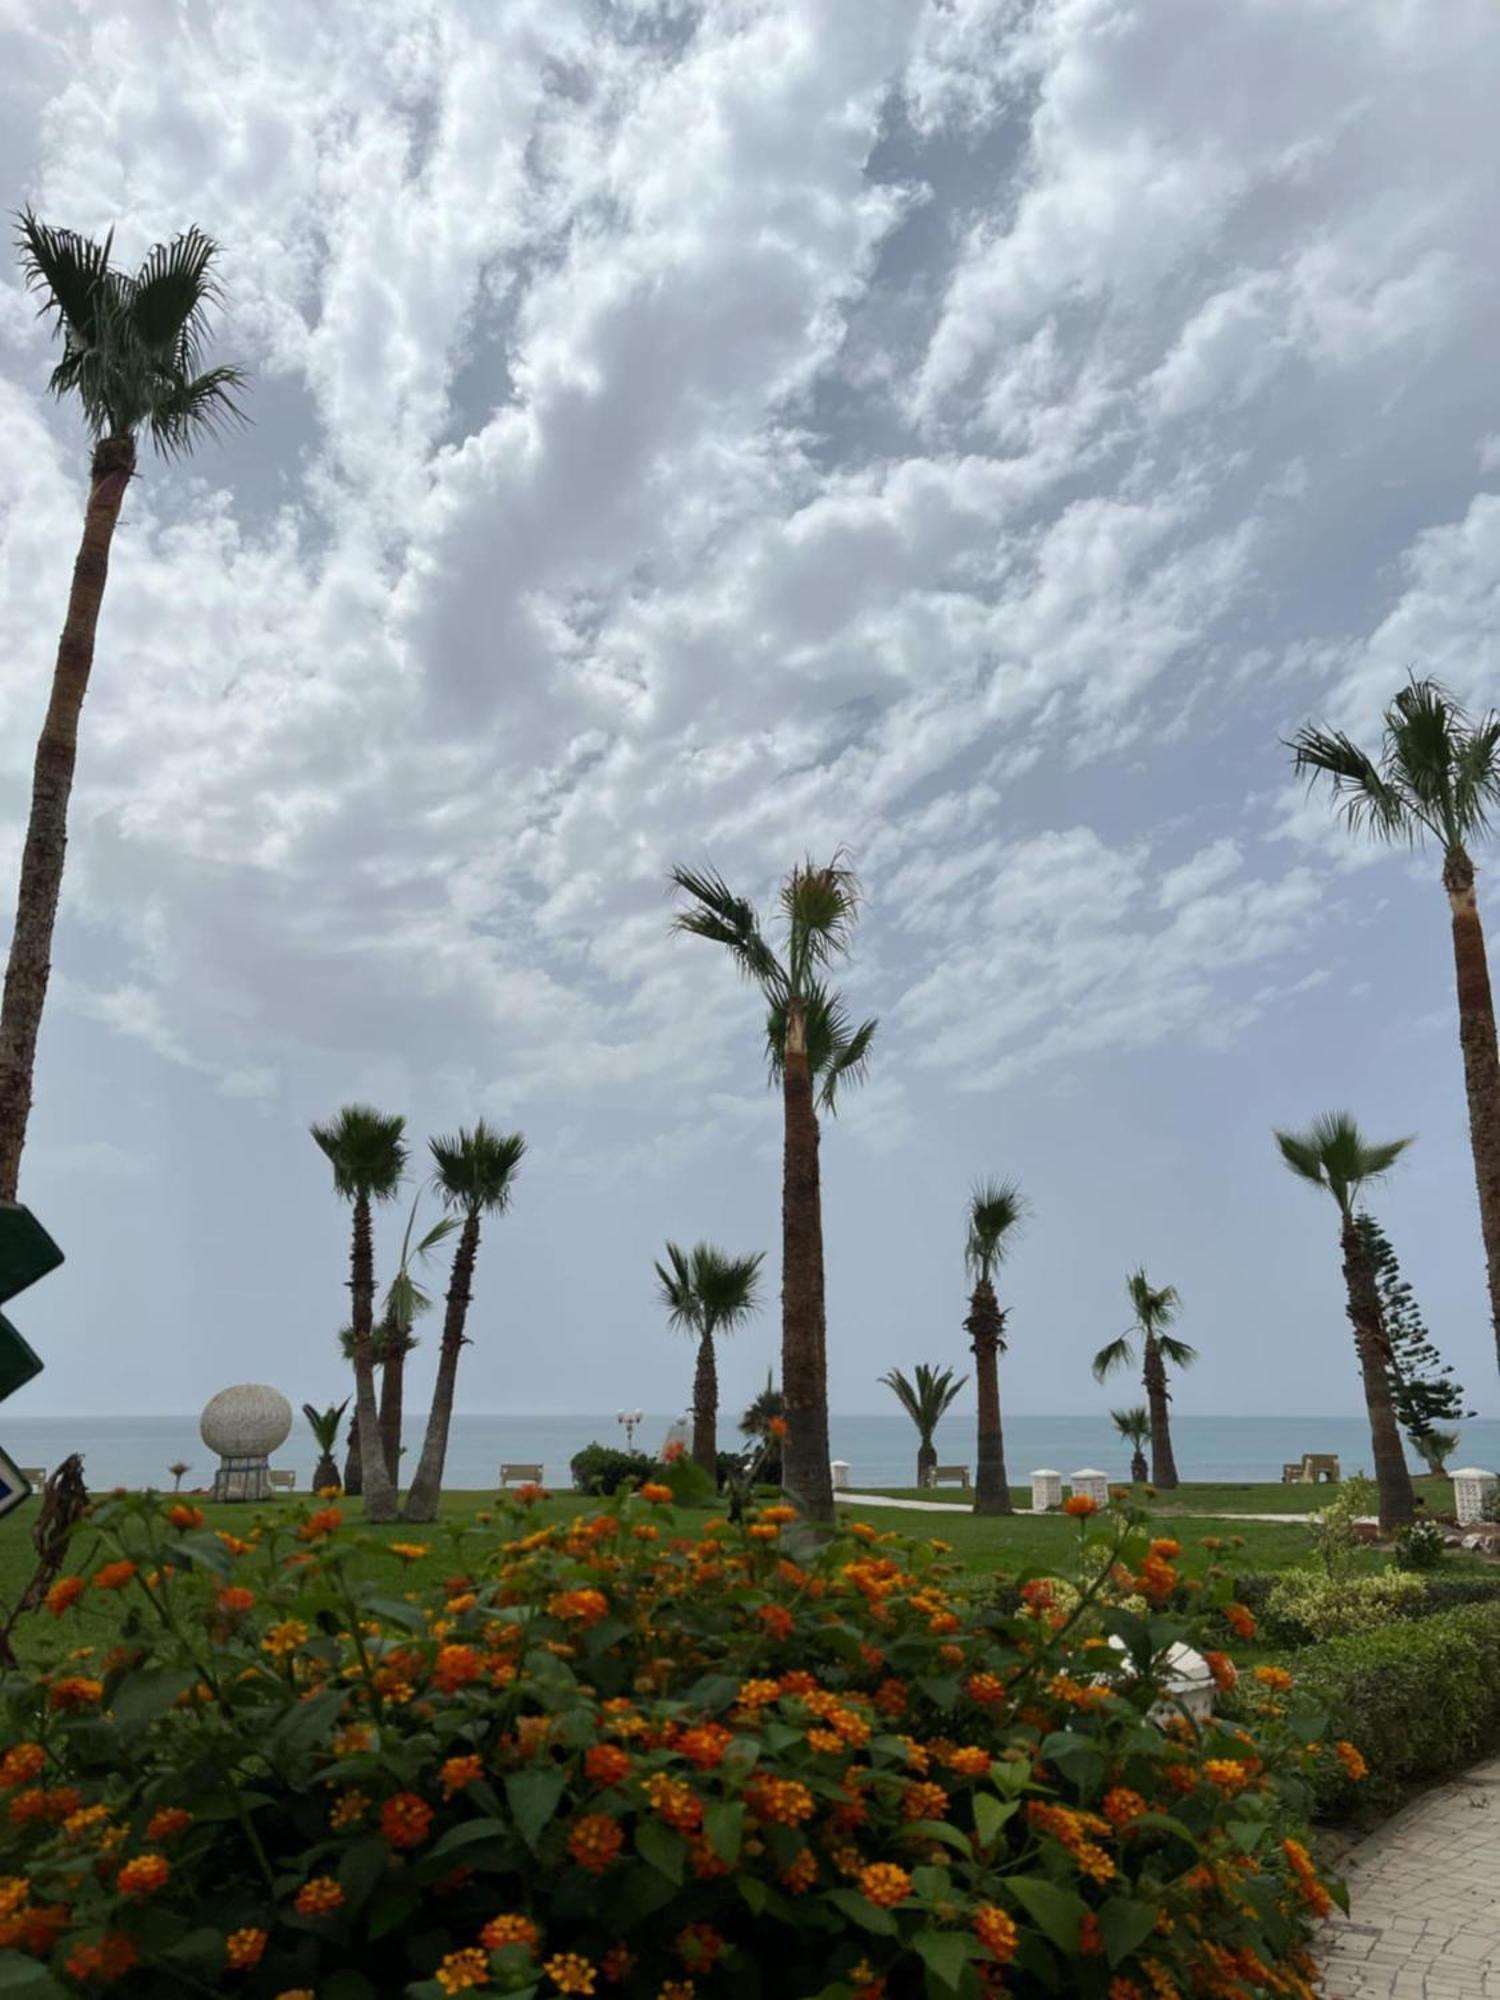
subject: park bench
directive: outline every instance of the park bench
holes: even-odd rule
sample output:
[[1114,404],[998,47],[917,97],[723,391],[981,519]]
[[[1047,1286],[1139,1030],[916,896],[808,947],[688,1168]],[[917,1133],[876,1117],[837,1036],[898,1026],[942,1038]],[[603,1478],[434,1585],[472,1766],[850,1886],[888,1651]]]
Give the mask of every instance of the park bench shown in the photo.
[[47,1475],[47,1468],[35,1466],[17,1468],[25,1480],[34,1488],[40,1488],[45,1482]]
[[543,1484],[544,1466],[540,1463],[502,1462],[500,1467],[499,1486],[503,1488],[513,1483]]
[[269,1483],[273,1491],[293,1492],[296,1487],[296,1475],[294,1470],[286,1470],[270,1469],[268,1475]]
[[1341,1476],[1340,1458],[1335,1454],[1305,1453],[1299,1462],[1282,1464],[1282,1483],[1339,1483]]
[[968,1465],[938,1465],[933,1468],[930,1483],[934,1486],[946,1483],[959,1485],[965,1490],[969,1490],[971,1484]]

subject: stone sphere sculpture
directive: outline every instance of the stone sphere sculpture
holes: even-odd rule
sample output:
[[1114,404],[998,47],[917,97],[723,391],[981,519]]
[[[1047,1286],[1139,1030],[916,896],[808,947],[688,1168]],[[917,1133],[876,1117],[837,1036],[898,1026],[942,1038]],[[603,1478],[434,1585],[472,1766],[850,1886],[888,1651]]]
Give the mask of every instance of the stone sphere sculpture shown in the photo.
[[288,1439],[294,1417],[288,1400],[277,1390],[266,1385],[244,1384],[227,1388],[214,1396],[205,1407],[200,1418],[200,1434],[206,1446],[220,1456],[220,1467],[214,1482],[214,1498],[224,1500],[261,1500],[270,1494],[268,1457]]

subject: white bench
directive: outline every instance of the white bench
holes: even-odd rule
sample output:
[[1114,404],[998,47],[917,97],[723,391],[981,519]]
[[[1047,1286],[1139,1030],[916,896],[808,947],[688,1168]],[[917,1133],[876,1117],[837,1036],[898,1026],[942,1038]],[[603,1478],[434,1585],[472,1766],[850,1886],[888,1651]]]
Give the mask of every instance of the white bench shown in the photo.
[[502,1462],[499,1471],[499,1484],[502,1489],[513,1483],[542,1485],[544,1469],[541,1463]]
[[268,1474],[270,1486],[273,1491],[293,1492],[296,1487],[296,1474],[294,1470],[285,1470],[271,1469]]
[[47,1468],[35,1466],[17,1468],[23,1478],[33,1487],[39,1487],[44,1484],[47,1476]]
[[967,1465],[938,1465],[932,1469],[930,1484],[935,1487],[944,1483],[957,1484],[966,1491],[970,1489],[970,1473]]

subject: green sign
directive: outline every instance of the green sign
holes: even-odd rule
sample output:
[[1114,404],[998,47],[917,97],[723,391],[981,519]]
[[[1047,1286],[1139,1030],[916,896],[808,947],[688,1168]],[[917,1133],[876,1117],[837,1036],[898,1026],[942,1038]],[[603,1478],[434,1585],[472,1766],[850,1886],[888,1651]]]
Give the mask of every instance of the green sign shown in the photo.
[[[0,1306],[9,1301],[64,1262],[62,1252],[25,1206],[0,1203]],[[44,1364],[6,1317],[0,1312],[0,1401],[5,1399],[41,1371]]]

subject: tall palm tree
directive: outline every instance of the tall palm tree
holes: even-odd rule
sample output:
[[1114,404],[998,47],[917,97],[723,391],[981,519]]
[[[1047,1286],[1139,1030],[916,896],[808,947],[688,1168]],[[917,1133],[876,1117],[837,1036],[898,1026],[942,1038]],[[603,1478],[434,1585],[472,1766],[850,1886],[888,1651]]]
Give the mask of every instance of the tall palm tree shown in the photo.
[[1442,851],[1442,882],[1448,898],[1472,1154],[1485,1256],[1493,1338],[1500,1358],[1500,1056],[1484,937],[1476,896],[1471,846],[1491,831],[1491,815],[1500,803],[1500,712],[1491,710],[1477,722],[1434,680],[1413,678],[1385,709],[1380,752],[1372,758],[1344,734],[1307,726],[1292,739],[1297,769],[1313,781],[1326,776],[1348,825],[1385,841],[1413,844],[1430,835]]
[[978,1410],[977,1458],[974,1510],[977,1514],[1010,1514],[1013,1510],[1005,1462],[999,1387],[999,1355],[1004,1351],[1006,1312],[998,1307],[993,1281],[994,1273],[1003,1260],[1025,1211],[1025,1202],[1015,1181],[988,1180],[975,1187],[968,1207],[965,1261],[972,1284],[969,1314],[964,1322],[976,1361],[976,1391]]
[[688,1251],[668,1241],[665,1264],[655,1263],[660,1302],[667,1308],[670,1325],[695,1337],[698,1343],[693,1396],[693,1458],[717,1484],[717,1434],[718,1387],[715,1357],[715,1336],[732,1332],[760,1310],[759,1286],[763,1252],[736,1258],[704,1241]]
[[462,1220],[450,1276],[437,1374],[422,1452],[402,1516],[406,1521],[423,1522],[437,1519],[453,1407],[459,1356],[463,1345],[482,1219],[508,1210],[526,1143],[522,1134],[499,1134],[480,1119],[472,1129],[460,1129],[456,1136],[430,1140],[435,1183],[446,1206]]
[[15,916],[0,1009],[0,1201],[15,1201],[32,1099],[36,1046],[46,996],[65,856],[67,816],[74,775],[80,715],[89,681],[114,529],[136,462],[137,435],[144,429],[162,455],[185,454],[202,435],[239,416],[232,392],[244,377],[233,366],[202,367],[208,312],[219,296],[213,270],[218,246],[195,228],[152,250],[133,274],[110,266],[111,235],[101,243],[43,223],[28,208],[18,219],[18,248],[27,286],[41,297],[40,313],[53,315],[64,348],[48,384],[57,397],[75,397],[93,442],[82,535],[36,756]]
[[928,1364],[916,1364],[913,1379],[909,1379],[897,1368],[879,1378],[882,1385],[891,1389],[918,1429],[917,1486],[930,1486],[937,1459],[934,1436],[937,1426],[964,1386],[968,1378],[955,1378],[951,1368],[939,1369]]
[[399,1486],[405,1363],[418,1344],[412,1330],[416,1318],[431,1309],[432,1297],[413,1275],[413,1266],[422,1264],[460,1225],[457,1215],[442,1215],[414,1245],[412,1240],[421,1194],[414,1198],[403,1235],[397,1270],[388,1288],[376,1337],[376,1358],[381,1370],[379,1425],[387,1471],[393,1484]]
[[386,1469],[381,1447],[375,1391],[372,1340],[374,1288],[372,1203],[394,1199],[405,1172],[408,1157],[403,1116],[383,1114],[367,1105],[344,1106],[330,1125],[312,1125],[311,1135],[332,1166],[335,1191],[352,1204],[353,1220],[350,1274],[352,1344],[361,1480],[368,1519],[388,1522],[396,1517],[396,1491]]
[[1192,1365],[1198,1357],[1195,1348],[1167,1332],[1181,1310],[1181,1300],[1174,1286],[1152,1287],[1143,1267],[1127,1277],[1127,1290],[1135,1316],[1135,1326],[1099,1351],[1092,1366],[1096,1379],[1102,1381],[1118,1367],[1134,1364],[1133,1338],[1140,1337],[1142,1352],[1143,1382],[1147,1397],[1151,1443],[1151,1483],[1160,1489],[1171,1490],[1180,1485],[1170,1431],[1167,1363],[1179,1369]]
[[767,1048],[771,1081],[783,1095],[782,1389],[786,1399],[785,1486],[806,1517],[831,1523],[834,1511],[828,1430],[826,1317],[819,1153],[819,1110],[834,1112],[840,1087],[859,1080],[865,1071],[877,1024],[873,1019],[854,1027],[842,999],[822,978],[830,965],[849,955],[860,902],[858,882],[842,854],[823,865],[805,861],[783,881],[777,904],[783,945],[779,956],[766,939],[755,909],[713,872],[674,868],[671,881],[690,900],[673,927],[725,946],[740,971],[758,986],[767,1007]]
[[340,1423],[349,1403],[347,1398],[343,1403],[320,1409],[310,1403],[304,1403],[303,1411],[320,1454],[311,1483],[314,1492],[340,1484],[338,1468],[334,1456]]
[[1410,1144],[1409,1137],[1376,1145],[1365,1140],[1352,1116],[1339,1111],[1321,1116],[1304,1134],[1277,1130],[1274,1135],[1288,1169],[1331,1195],[1339,1209],[1341,1247],[1349,1316],[1361,1370],[1370,1429],[1382,1528],[1392,1528],[1415,1518],[1415,1496],[1397,1424],[1391,1385],[1392,1356],[1381,1314],[1374,1263],[1356,1220],[1356,1203],[1365,1184],[1383,1178]]
[[1144,1448],[1150,1435],[1150,1420],[1148,1410],[1143,1406],[1136,1406],[1121,1410],[1111,1410],[1111,1418],[1119,1435],[1132,1447],[1130,1478],[1133,1483],[1144,1484],[1148,1478],[1148,1469]]

